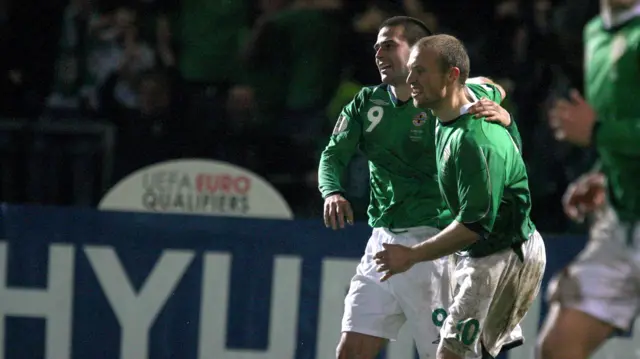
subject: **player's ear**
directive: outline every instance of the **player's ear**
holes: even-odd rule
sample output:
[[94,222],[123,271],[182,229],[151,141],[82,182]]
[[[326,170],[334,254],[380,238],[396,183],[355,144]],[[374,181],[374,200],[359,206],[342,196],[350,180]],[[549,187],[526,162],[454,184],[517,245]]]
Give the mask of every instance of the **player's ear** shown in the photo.
[[449,71],[449,74],[448,79],[449,83],[457,83],[460,76],[460,69],[457,67],[451,67]]

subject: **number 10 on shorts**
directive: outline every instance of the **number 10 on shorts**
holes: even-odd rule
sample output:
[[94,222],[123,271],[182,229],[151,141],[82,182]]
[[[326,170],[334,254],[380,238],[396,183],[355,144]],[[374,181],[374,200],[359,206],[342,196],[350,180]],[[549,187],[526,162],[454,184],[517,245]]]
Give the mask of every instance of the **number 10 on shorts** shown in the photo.
[[[456,332],[457,330],[456,339],[459,341],[468,346],[473,344],[477,338],[479,334],[480,330],[480,325],[477,319],[469,318],[468,319],[460,320],[456,325]],[[436,327],[441,328],[448,315],[444,308],[438,308],[432,312],[432,322]]]

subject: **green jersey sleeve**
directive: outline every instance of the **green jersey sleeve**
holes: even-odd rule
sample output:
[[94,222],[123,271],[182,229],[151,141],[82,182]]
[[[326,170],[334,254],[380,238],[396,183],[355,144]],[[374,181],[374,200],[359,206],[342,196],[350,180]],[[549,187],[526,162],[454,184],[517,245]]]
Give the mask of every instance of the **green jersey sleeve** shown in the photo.
[[458,196],[460,207],[456,220],[486,239],[493,228],[504,189],[506,168],[504,159],[495,154],[489,147],[481,147],[472,136],[463,136],[460,140],[456,161],[458,190]]
[[640,117],[639,119],[620,121],[609,121],[597,122],[593,130],[594,144],[599,147],[606,148],[611,151],[627,155],[635,156],[640,155]]
[[360,110],[365,100],[366,94],[366,89],[362,89],[354,98],[350,103],[343,108],[337,120],[328,144],[322,152],[319,164],[318,175],[319,190],[324,198],[333,193],[344,193],[344,189],[341,184],[341,177],[350,160],[356,152],[362,132],[362,122],[360,116]]
[[510,114],[511,118],[511,123],[507,126],[505,127],[507,131],[514,141],[515,142],[520,153],[522,153],[522,139],[516,122],[514,118],[513,114]]

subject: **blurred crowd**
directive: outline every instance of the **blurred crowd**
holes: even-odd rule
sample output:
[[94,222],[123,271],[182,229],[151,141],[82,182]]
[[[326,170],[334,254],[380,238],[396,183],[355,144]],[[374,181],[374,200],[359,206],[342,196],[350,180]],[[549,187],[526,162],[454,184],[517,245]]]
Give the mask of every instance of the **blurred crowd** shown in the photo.
[[[237,164],[264,176],[283,193],[299,217],[319,216],[322,203],[316,188],[316,163],[340,110],[362,86],[380,83],[372,50],[379,24],[387,17],[404,14],[421,19],[435,32],[452,34],[463,40],[470,52],[472,76],[489,76],[504,86],[509,95],[504,105],[513,113],[523,138],[523,152],[529,168],[534,201],[534,220],[543,231],[569,231],[559,203],[567,183],[591,165],[593,153],[554,141],[546,122],[547,103],[573,87],[582,89],[582,27],[599,10],[597,0],[228,0],[0,0],[2,41],[0,118],[19,118],[34,121],[76,120],[112,123],[117,130],[113,182],[138,168],[167,159],[186,157],[212,158]],[[361,219],[368,199],[366,160],[355,158],[347,175],[349,193]]]

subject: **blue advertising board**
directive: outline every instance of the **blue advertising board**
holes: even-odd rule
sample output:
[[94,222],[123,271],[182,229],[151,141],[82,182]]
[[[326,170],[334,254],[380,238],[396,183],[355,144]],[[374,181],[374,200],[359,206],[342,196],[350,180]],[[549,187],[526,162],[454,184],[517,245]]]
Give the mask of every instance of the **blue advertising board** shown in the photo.
[[[1,211],[0,240],[0,314],[5,322],[0,327],[0,359],[46,358],[51,359],[145,359],[149,358],[216,359],[332,359],[338,339],[344,294],[371,230],[363,224],[338,231],[327,230],[319,221],[285,221],[156,214],[109,212],[87,209],[24,206],[3,206]],[[547,236],[548,268],[545,285],[552,273],[564,267],[584,245],[584,238]],[[536,331],[545,308],[540,301],[528,316],[525,331],[529,336],[526,346],[509,353],[508,358],[529,358]],[[380,356],[389,359],[414,359],[411,339],[399,339]],[[617,339],[633,345],[635,338]]]

